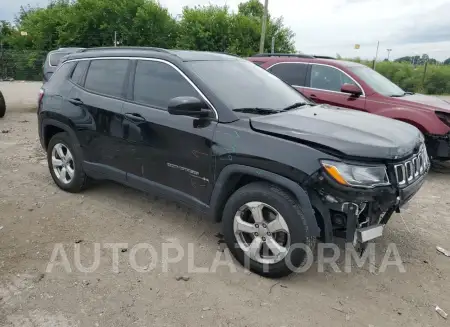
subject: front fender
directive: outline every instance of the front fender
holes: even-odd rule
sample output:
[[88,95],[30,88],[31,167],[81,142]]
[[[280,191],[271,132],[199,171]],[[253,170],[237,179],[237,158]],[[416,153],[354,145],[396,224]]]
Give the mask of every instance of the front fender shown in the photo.
[[390,118],[402,121],[414,126],[419,129],[422,133],[435,134],[444,134],[448,133],[449,129],[434,113],[433,111],[429,111],[419,110],[413,108],[401,107],[396,107],[390,108],[383,109],[377,112],[377,114]]
[[216,221],[220,221],[220,208],[224,208],[220,205],[225,202],[228,195],[227,190],[227,183],[231,182],[232,183],[237,182],[233,176],[244,174],[262,179],[278,185],[290,191],[296,198],[300,204],[307,223],[307,232],[308,236],[320,236],[320,231],[310,200],[306,191],[298,184],[287,178],[259,168],[236,164],[229,164],[221,171],[216,181],[211,197],[210,204],[212,219]]

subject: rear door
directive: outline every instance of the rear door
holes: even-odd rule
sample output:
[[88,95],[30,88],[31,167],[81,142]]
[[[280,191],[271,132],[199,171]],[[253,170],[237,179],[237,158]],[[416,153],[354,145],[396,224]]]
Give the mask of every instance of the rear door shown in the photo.
[[100,172],[113,174],[112,179],[125,179],[125,171],[127,167],[127,161],[120,155],[123,144],[122,125],[123,117],[122,110],[132,61],[125,59],[93,59],[89,61],[80,60],[70,79],[75,86],[71,90],[67,104],[73,108],[73,112],[79,115],[76,117],[72,117],[83,148],[84,159],[91,168]]
[[290,62],[285,62],[283,63],[277,63],[270,67],[268,71],[300,91],[303,93],[304,87],[306,84],[307,73],[308,69],[308,63]]
[[366,99],[363,91],[363,95],[356,97],[349,94],[341,92],[341,88],[343,84],[354,84],[363,90],[360,85],[351,77],[343,71],[333,66],[312,63],[311,66],[306,83],[306,87],[303,88],[303,93],[309,98],[315,102],[329,104],[335,106],[360,110],[365,112]]
[[212,190],[213,172],[211,150],[213,135],[217,123],[215,119],[198,119],[193,117],[172,115],[168,113],[167,108],[170,99],[181,96],[192,96],[201,99],[203,98],[191,81],[178,69],[173,65],[164,60],[136,60],[135,75],[131,77],[133,86],[129,95],[130,101],[124,105],[123,135],[129,145],[126,151],[130,161],[130,169],[127,175],[127,179],[130,184],[141,189],[151,188],[156,184],[172,190],[184,197],[192,197],[206,203]]

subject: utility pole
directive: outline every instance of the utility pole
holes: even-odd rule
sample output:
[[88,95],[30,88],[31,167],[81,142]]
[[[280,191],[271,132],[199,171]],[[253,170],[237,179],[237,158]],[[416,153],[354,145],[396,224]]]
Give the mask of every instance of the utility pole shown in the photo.
[[264,11],[262,21],[261,37],[260,44],[260,51],[258,52],[263,53],[264,51],[264,46],[266,31],[266,26],[268,14],[268,0],[265,0]]
[[391,53],[392,49],[387,49],[388,54],[387,58],[388,62],[390,57],[390,51]]
[[377,56],[378,56],[379,44],[379,40],[377,43],[377,46],[375,58],[373,64],[373,68],[375,71]]
[[277,31],[277,33],[276,31],[272,37],[271,50],[272,55],[274,52],[275,54],[275,39],[279,31]]
[[117,33],[118,32],[114,31],[114,47],[117,47]]

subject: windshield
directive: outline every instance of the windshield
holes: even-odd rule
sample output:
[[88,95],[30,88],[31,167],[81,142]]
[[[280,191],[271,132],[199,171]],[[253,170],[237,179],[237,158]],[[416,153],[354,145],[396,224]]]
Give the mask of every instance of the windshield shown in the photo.
[[382,75],[366,66],[359,66],[357,67],[350,67],[350,70],[355,74],[367,84],[375,91],[383,95],[388,96],[402,96],[406,93],[398,86]]
[[252,108],[267,108],[275,110],[280,110],[296,103],[311,103],[298,92],[270,73],[259,67],[253,63],[245,60],[226,60],[224,61],[193,61],[187,63],[193,72],[209,85],[208,86],[218,97],[222,101],[231,109]]

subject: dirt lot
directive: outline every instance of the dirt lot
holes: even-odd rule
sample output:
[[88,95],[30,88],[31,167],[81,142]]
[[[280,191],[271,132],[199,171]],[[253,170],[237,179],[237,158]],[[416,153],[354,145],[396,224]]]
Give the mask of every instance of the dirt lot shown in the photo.
[[[245,272],[240,268],[233,274],[227,266],[218,268],[216,273],[188,273],[187,260],[169,266],[169,272],[163,272],[160,259],[155,269],[143,273],[131,269],[128,258],[131,247],[140,242],[150,243],[161,257],[161,244],[174,237],[183,245],[194,244],[195,265],[199,267],[210,267],[218,251],[216,234],[220,228],[180,206],[112,183],[101,183],[81,194],[70,194],[60,191],[51,180],[44,154],[38,144],[34,106],[39,83],[0,83],[8,104],[7,114],[0,122],[0,231],[0,326],[16,327],[119,326],[385,326],[449,326],[434,310],[436,304],[450,314],[450,259],[436,252],[436,244],[450,250],[450,223],[449,174],[430,174],[424,186],[406,211],[394,216],[383,238],[377,241],[377,266],[389,243],[396,243],[406,271],[402,274],[395,266],[382,273],[371,273],[367,266],[360,268],[354,267],[350,273],[337,273],[329,269],[319,274],[314,266],[307,272],[276,281]],[[49,273],[45,271],[56,243],[62,243],[72,269],[71,274],[57,266]],[[99,269],[91,273],[83,273],[75,269],[74,250],[77,245],[81,248],[81,263],[87,267],[94,261],[94,243],[102,244]],[[112,271],[112,250],[103,248],[104,243],[128,243],[128,252],[119,251],[118,273]],[[190,277],[187,281],[175,279],[181,274]],[[141,257],[140,266],[150,259]]]

